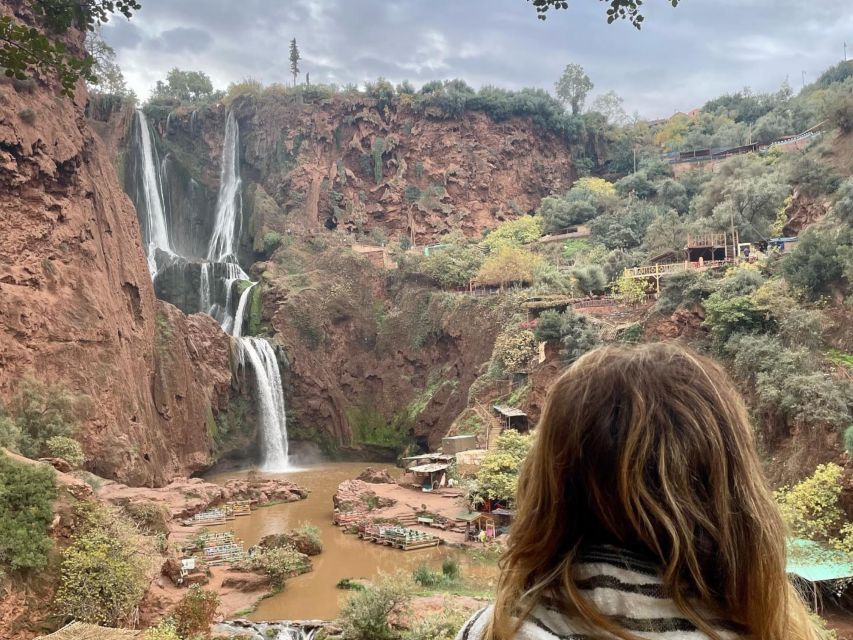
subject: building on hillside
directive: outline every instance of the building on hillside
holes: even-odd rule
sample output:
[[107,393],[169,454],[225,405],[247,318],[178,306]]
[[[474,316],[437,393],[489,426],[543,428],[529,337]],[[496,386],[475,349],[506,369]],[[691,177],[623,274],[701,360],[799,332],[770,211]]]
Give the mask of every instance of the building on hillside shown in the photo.
[[529,422],[527,414],[517,408],[504,405],[494,405],[493,408],[495,412],[503,421],[505,429],[513,429],[522,432],[529,430]]
[[539,238],[538,242],[544,244],[558,242],[563,242],[570,239],[582,239],[591,236],[591,231],[588,225],[573,225],[550,233]]
[[733,262],[738,256],[738,245],[739,241],[738,232],[714,233],[689,234],[687,242],[687,261],[695,264],[699,268],[710,266],[715,263]]
[[477,448],[477,440],[474,434],[467,435],[447,436],[442,439],[442,450],[444,454],[454,455],[460,452],[475,449]]

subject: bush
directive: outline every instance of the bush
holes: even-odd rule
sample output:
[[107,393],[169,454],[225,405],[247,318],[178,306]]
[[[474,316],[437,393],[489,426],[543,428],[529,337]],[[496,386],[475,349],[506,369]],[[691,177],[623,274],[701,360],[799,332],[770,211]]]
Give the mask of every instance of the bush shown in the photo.
[[644,302],[646,298],[645,284],[639,280],[626,275],[622,275],[613,283],[613,292],[615,297],[623,304],[634,306]]
[[269,231],[263,236],[264,250],[265,254],[269,256],[281,245],[282,237],[280,233],[273,231]]
[[845,449],[849,456],[853,457],[853,424],[845,430],[843,440]]
[[523,435],[513,430],[505,430],[498,436],[495,448],[488,451],[476,473],[476,486],[473,491],[473,500],[481,502],[487,499],[507,501],[515,498],[520,468],[533,443],[533,437],[529,435]]
[[502,246],[520,246],[536,242],[542,234],[542,218],[525,215],[513,220],[504,222],[488,234],[481,244],[490,252]]
[[422,274],[436,284],[442,287],[467,287],[480,268],[483,262],[483,252],[474,246],[459,244],[451,244],[443,249],[433,251],[426,257],[419,261],[416,268],[418,273]]
[[55,472],[47,465],[20,464],[0,452],[0,566],[13,572],[40,569],[46,566],[52,543],[48,533],[53,517],[53,503],[56,497]]
[[585,316],[579,314],[568,308],[563,315],[561,330],[563,347],[562,356],[569,363],[573,362],[589,351],[601,344],[600,332],[592,322]]
[[853,178],[849,178],[844,181],[836,192],[834,201],[833,210],[836,217],[845,224],[853,225]]
[[461,575],[461,571],[459,563],[455,558],[448,556],[442,561],[442,573],[445,579],[449,581],[455,581],[460,579]]
[[35,111],[31,108],[27,107],[18,112],[18,114],[21,120],[30,125],[34,124],[36,119],[36,115]]
[[389,625],[388,617],[393,614],[400,615],[406,612],[411,595],[411,590],[402,576],[388,577],[382,576],[377,584],[367,585],[363,590],[354,592],[349,598],[342,611],[340,617],[343,636],[346,640],[395,640],[396,635]]
[[76,423],[76,411],[77,399],[61,384],[47,384],[28,377],[20,382],[17,392],[10,405],[10,413],[14,420],[20,433],[17,450],[27,457],[36,458],[45,453],[46,441],[55,436],[70,436]]
[[81,445],[74,439],[64,436],[54,436],[46,441],[46,447],[47,453],[52,457],[56,457],[61,458],[68,462],[72,467],[80,467],[83,463],[85,459]]
[[60,585],[55,600],[59,612],[64,616],[91,623],[116,626],[132,618],[143,595],[148,582],[146,575],[148,550],[143,548],[142,541],[132,525],[118,513],[104,506],[91,503],[80,503],[76,509],[77,531],[70,546],[63,551]]
[[715,285],[706,272],[686,271],[674,274],[665,280],[656,305],[657,310],[662,313],[669,314],[680,308],[689,308],[701,304],[709,295],[715,291]]
[[835,464],[831,463],[817,466],[814,474],[791,488],[785,487],[776,493],[776,498],[783,516],[794,535],[814,539],[826,540],[837,533],[843,522],[843,513],[840,508],[839,503],[842,487],[840,482],[843,471],[841,467]]
[[409,629],[405,630],[401,635],[401,640],[453,640],[459,631],[463,627],[468,616],[465,612],[448,606],[443,612],[422,617],[416,620]]
[[589,295],[603,292],[607,284],[606,277],[603,270],[599,265],[587,265],[574,267],[571,272],[578,289],[583,293]]
[[162,620],[157,626],[148,628],[142,635],[142,640],[181,640],[176,629],[174,622],[167,620]]
[[147,534],[167,533],[170,516],[169,509],[165,504],[149,501],[143,501],[139,502],[130,502],[123,506],[124,513],[139,527],[141,531]]
[[269,576],[274,587],[281,588],[288,578],[310,572],[312,567],[310,557],[290,547],[276,547],[261,551],[250,557],[247,562],[249,569],[256,571],[260,571]]
[[503,245],[497,247],[482,264],[477,274],[477,280],[484,284],[505,286],[511,283],[529,282],[533,280],[535,272],[542,262],[542,258],[523,248],[509,245]]
[[784,256],[781,266],[782,273],[787,281],[794,287],[798,289],[809,299],[816,299],[826,295],[830,295],[837,289],[844,285],[846,260],[844,255],[853,245],[853,232],[848,228],[822,228],[812,227],[800,235],[797,245],[793,251]]
[[412,580],[417,584],[423,587],[434,587],[442,583],[444,579],[443,575],[431,570],[427,565],[421,564],[412,572]]
[[562,338],[561,332],[562,316],[557,310],[550,309],[542,312],[538,319],[534,332],[535,337],[538,342],[545,342]]
[[503,373],[512,373],[527,370],[532,359],[536,354],[537,344],[534,333],[526,329],[517,329],[513,327],[501,332],[495,342],[492,355],[492,361]]
[[366,588],[362,583],[356,580],[349,578],[343,578],[336,583],[336,588],[344,590],[362,591]]
[[179,636],[183,638],[208,638],[210,634],[210,627],[214,620],[220,601],[218,594],[213,591],[203,589],[200,585],[191,585],[184,596],[174,609],[175,627]]

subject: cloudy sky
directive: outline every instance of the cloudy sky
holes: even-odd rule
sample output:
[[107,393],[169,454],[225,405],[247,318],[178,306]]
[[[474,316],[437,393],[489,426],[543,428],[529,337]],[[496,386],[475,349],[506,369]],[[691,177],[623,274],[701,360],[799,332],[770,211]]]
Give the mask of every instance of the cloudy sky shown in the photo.
[[382,76],[396,83],[406,78],[418,85],[433,79],[463,78],[475,88],[489,83],[507,88],[540,87],[550,90],[567,62],[581,63],[595,84],[593,95],[613,89],[625,99],[625,110],[654,118],[700,106],[709,98],[747,86],[757,91],[774,90],[787,78],[795,90],[801,86],[803,70],[809,83],[826,67],[842,59],[845,39],[853,58],[853,3],[847,0],[685,0],[674,10],[667,0],[646,0],[646,22],[639,33],[627,23],[606,24],[605,3],[594,0],[569,0],[569,11],[552,12],[546,22],[537,19],[533,6],[523,0],[140,0],[144,8],[131,20],[115,19],[103,28],[103,38],[114,47],[128,83],[144,99],[171,67],[206,71],[219,89],[249,76],[267,83],[289,80],[288,45],[296,37],[303,57],[301,71],[310,73],[312,82],[359,83]]

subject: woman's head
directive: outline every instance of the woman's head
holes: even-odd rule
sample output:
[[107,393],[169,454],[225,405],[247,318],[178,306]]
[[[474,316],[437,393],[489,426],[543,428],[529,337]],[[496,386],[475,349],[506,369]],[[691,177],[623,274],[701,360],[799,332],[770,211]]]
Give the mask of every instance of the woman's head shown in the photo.
[[607,543],[645,552],[656,558],[676,605],[712,638],[712,628],[695,607],[744,626],[752,636],[766,640],[802,637],[787,626],[793,612],[804,617],[802,605],[792,596],[785,574],[784,528],[763,477],[744,404],[728,375],[711,360],[676,345],[652,344],[635,347],[605,347],[589,353],[578,360],[551,388],[538,426],[536,442],[519,477],[518,516],[514,524],[499,592],[493,631],[496,638],[510,637],[510,616],[531,607],[545,590],[558,592],[570,613],[626,639],[635,637],[604,619],[579,595],[572,578],[572,566],[584,546]]

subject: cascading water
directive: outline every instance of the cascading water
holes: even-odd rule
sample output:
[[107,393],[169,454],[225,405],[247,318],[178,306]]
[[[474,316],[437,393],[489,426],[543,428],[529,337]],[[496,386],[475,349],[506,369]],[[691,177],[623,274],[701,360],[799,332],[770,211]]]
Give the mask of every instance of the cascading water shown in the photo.
[[214,262],[236,262],[236,248],[238,233],[242,220],[242,202],[238,155],[239,151],[239,126],[233,112],[229,112],[226,123],[223,145],[219,192],[218,196],[215,226],[210,241],[207,258]]
[[231,622],[223,622],[216,625],[214,629],[216,633],[244,637],[248,640],[312,640],[318,636],[319,627],[310,627],[299,624],[291,624],[279,622],[266,623],[261,621],[257,623],[240,620]]
[[[206,260],[199,265],[198,296],[199,311],[212,315],[232,337],[236,356],[242,369],[249,365],[255,374],[262,462],[262,469],[269,471],[282,471],[288,469],[288,451],[286,410],[279,367],[273,347],[266,339],[242,336],[245,314],[252,289],[256,286],[238,263],[237,250],[242,219],[241,179],[239,169],[239,126],[233,112],[228,113],[224,135],[219,188],[213,232],[207,247]],[[162,192],[162,182],[151,130],[141,109],[137,112],[142,181],[142,200],[145,206],[144,226],[148,243],[147,259],[153,280],[158,274],[156,255],[158,249],[173,256],[177,255],[170,244],[168,224]],[[241,294],[235,311],[232,316],[233,290],[239,280],[251,282]],[[178,256],[188,263],[194,262],[192,256]],[[224,287],[224,304],[218,304],[222,299]]]
[[169,240],[168,227],[161,185],[160,174],[158,170],[159,163],[155,161],[155,150],[151,132],[145,115],[142,110],[137,110],[138,131],[141,153],[142,194],[145,207],[145,234],[147,242],[147,259],[152,279],[156,277],[158,270],[155,252],[159,249],[173,255]]
[[254,370],[259,407],[261,446],[262,454],[261,469],[265,471],[280,472],[289,469],[286,415],[286,411],[279,368],[274,351],[269,342],[262,338],[248,337],[241,337],[236,339],[239,363],[244,367],[247,359]]

